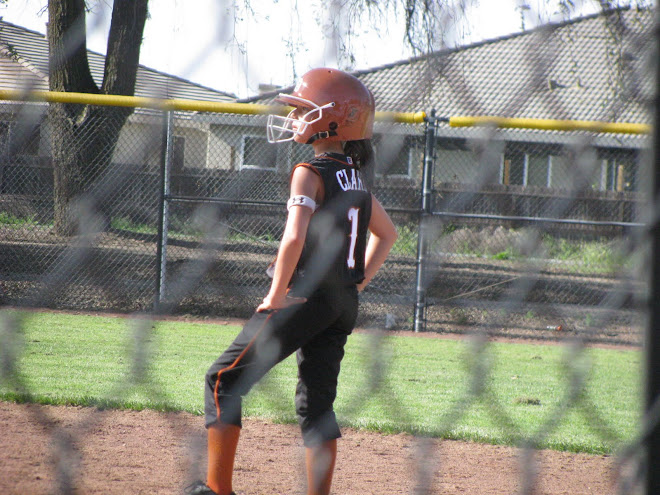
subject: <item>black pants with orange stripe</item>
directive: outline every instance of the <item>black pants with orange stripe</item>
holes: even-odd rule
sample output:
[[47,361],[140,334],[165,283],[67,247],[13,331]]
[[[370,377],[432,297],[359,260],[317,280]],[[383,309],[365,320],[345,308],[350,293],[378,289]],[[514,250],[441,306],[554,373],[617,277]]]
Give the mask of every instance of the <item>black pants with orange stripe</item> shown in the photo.
[[219,421],[241,427],[241,399],[270,369],[293,353],[297,352],[298,378],[295,398],[296,412],[305,445],[312,446],[341,436],[333,408],[337,390],[338,377],[348,335],[353,331],[357,315],[358,296],[356,286],[323,288],[317,289],[305,303],[270,313],[255,313],[223,354],[215,361],[206,374],[205,401],[205,422],[207,427]]

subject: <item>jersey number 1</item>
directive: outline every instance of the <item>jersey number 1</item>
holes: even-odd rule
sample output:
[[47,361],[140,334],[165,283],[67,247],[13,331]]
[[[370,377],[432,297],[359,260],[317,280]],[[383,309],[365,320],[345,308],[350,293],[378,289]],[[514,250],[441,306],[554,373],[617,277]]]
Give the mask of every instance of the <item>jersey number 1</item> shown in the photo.
[[347,266],[351,269],[355,268],[355,252],[356,244],[358,233],[358,218],[359,208],[352,207],[348,211],[348,219],[351,223],[350,244],[347,260]]

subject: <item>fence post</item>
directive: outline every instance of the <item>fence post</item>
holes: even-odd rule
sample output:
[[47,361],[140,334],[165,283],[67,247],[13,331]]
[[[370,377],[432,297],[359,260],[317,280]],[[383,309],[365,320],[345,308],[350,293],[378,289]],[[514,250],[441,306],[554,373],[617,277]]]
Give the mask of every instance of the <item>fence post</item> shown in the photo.
[[166,274],[167,250],[169,214],[170,179],[173,143],[173,111],[166,111],[164,115],[163,138],[161,168],[159,191],[159,201],[158,234],[156,260],[156,286],[154,306],[154,311],[158,313],[165,298]]
[[437,123],[435,115],[435,110],[431,110],[430,115],[426,117],[424,162],[422,186],[422,201],[419,220],[416,271],[416,290],[414,324],[414,332],[426,331],[426,284],[425,280],[426,272],[426,260],[428,253],[428,221],[432,214],[433,173],[436,129]]
[[660,429],[658,421],[660,394],[660,307],[658,303],[660,295],[660,137],[660,65],[657,58],[660,53],[660,9],[656,9],[655,38],[655,55],[652,59],[655,63],[655,89],[653,111],[654,124],[652,160],[649,168],[652,187],[650,194],[649,234],[650,238],[650,267],[649,288],[647,297],[648,317],[646,333],[646,374],[645,421],[644,428],[651,428],[646,439],[645,462],[645,494],[652,495],[660,493]]

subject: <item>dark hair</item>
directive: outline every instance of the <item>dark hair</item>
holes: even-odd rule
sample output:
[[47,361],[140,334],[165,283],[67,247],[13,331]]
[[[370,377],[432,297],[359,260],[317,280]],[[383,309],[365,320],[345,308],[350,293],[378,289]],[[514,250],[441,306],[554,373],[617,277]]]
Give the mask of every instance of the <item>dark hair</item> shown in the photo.
[[367,167],[373,165],[374,157],[374,150],[370,139],[365,139],[361,140],[347,141],[343,143],[344,154],[350,157],[357,168],[363,170]]
[[362,174],[370,188],[373,184],[373,178],[375,170],[374,161],[375,163],[375,153],[370,139],[347,141],[343,143],[344,154],[350,157],[355,165],[362,173]]

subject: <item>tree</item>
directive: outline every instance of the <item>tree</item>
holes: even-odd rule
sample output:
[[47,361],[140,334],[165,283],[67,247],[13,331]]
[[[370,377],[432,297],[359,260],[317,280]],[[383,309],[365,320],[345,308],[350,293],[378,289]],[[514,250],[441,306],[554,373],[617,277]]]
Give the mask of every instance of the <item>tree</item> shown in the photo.
[[[93,81],[87,56],[85,15],[87,7],[84,0],[48,0],[48,35],[50,55],[49,86],[51,91],[122,95],[133,96],[134,92],[142,38],[147,15],[148,0],[114,0],[103,79],[100,87]],[[69,236],[76,232],[75,216],[71,213],[74,202],[85,194],[93,196],[91,203],[102,208],[104,192],[101,180],[108,169],[121,129],[132,112],[133,108],[105,107],[56,103],[49,106],[49,121],[52,132],[51,142],[54,173],[54,225],[56,233]]]

